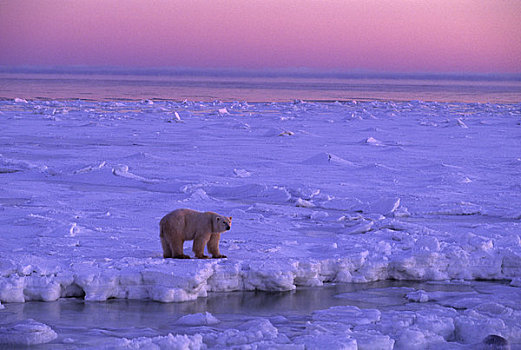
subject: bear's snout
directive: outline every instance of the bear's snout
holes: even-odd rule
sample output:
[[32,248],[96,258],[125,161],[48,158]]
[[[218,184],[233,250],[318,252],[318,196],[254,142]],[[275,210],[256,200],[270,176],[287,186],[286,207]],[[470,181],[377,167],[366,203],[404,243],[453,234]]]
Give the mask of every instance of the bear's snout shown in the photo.
[[226,230],[230,230],[231,226],[228,224],[226,224],[225,227]]

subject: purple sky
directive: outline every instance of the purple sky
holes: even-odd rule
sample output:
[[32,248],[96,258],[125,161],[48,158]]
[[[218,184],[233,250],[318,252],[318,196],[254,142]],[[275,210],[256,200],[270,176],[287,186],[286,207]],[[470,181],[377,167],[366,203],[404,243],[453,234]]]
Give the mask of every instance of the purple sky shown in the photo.
[[408,72],[480,72],[521,73],[521,0],[330,0],[326,1],[310,0],[170,0],[73,0],[0,1],[0,65],[72,65],[215,68],[312,68],[330,70],[362,70]]

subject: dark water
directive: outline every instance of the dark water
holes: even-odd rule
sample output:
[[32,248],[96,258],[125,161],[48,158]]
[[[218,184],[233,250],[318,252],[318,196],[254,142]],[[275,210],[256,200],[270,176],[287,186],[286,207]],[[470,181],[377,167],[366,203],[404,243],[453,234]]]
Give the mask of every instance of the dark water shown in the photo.
[[[19,321],[30,318],[48,325],[58,333],[59,337],[50,343],[30,347],[34,349],[60,349],[97,348],[114,338],[127,338],[165,336],[169,333],[178,334],[192,334],[202,331],[199,327],[177,325],[174,321],[187,314],[210,312],[222,322],[212,327],[219,329],[230,329],[253,318],[262,317],[270,319],[273,324],[277,325],[277,317],[284,316],[288,321],[280,326],[280,331],[289,335],[295,330],[303,328],[310,319],[313,311],[340,305],[348,305],[381,310],[411,311],[435,308],[448,300],[453,304],[472,296],[472,301],[489,302],[491,297],[511,293],[512,287],[500,282],[428,282],[382,281],[373,283],[357,284],[333,284],[318,288],[300,288],[295,291],[274,293],[256,292],[209,293],[207,298],[200,298],[194,301],[179,303],[162,303],[149,301],[111,300],[104,302],[87,302],[81,299],[61,299],[55,302],[34,302],[5,304],[5,309],[0,311],[0,324]],[[435,301],[424,303],[409,302],[404,296],[413,289],[445,293]],[[8,345],[0,345],[0,349],[12,349]],[[515,305],[520,301],[515,297],[511,302]]]
[[43,73],[27,72],[11,72],[0,69],[0,99],[22,98],[27,99],[76,99],[99,100],[130,100],[153,99],[204,101],[216,100],[229,101],[267,102],[291,101],[296,99],[318,101],[375,100],[387,100],[402,101],[417,100],[447,102],[470,102],[513,103],[521,102],[521,76],[437,76],[387,75],[357,76],[328,74],[323,76],[313,75],[288,76],[272,74],[267,76],[232,74],[165,74],[159,72],[147,74],[103,72],[91,71],[87,72],[64,73],[60,71]]

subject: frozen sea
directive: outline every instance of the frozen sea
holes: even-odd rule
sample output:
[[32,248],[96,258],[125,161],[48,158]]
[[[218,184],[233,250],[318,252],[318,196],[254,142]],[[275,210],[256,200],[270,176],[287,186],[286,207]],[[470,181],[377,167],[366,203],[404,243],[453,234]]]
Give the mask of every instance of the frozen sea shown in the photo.
[[[283,349],[521,349],[521,101],[518,81],[460,80],[439,82],[388,80],[369,89],[365,80],[333,90],[329,81],[270,78],[240,78],[260,85],[240,85],[236,77],[225,87],[204,83],[198,94],[180,95],[161,84],[150,94],[151,83],[133,84],[104,82],[90,75],[89,89],[62,80],[47,83],[57,91],[43,96],[45,82],[21,81],[1,78],[0,112],[0,348],[32,346],[36,349],[170,349],[278,348]],[[232,229],[221,236],[221,251],[228,259],[163,260],[157,222],[169,211],[181,207],[213,211],[233,217]],[[85,88],[93,94],[81,99],[78,91]],[[114,84],[113,94],[103,93],[107,85]],[[181,79],[140,77],[148,81]],[[193,255],[188,241],[184,253]],[[282,85],[269,85],[275,79]]]

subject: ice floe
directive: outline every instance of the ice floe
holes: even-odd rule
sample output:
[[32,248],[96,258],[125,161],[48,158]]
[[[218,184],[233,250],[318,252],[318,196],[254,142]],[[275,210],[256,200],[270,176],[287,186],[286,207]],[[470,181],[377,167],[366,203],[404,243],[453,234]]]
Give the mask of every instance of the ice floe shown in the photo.
[[176,321],[176,324],[184,325],[189,326],[198,326],[213,325],[218,323],[221,322],[210,313],[207,312],[203,314],[202,313],[198,314],[190,314],[182,317]]
[[[8,303],[76,297],[91,301],[129,299],[180,302],[207,297],[209,293],[250,290],[283,291],[335,282],[361,283],[388,280],[438,281],[491,279],[509,285],[511,293],[520,293],[521,265],[519,154],[519,104],[477,104],[421,102],[293,103],[210,103],[158,101],[100,103],[84,101],[9,101],[0,101],[3,129],[0,160],[2,228],[0,254],[0,308]],[[346,308],[329,310],[332,325],[317,312],[304,332],[290,340],[295,344],[319,344],[326,339],[339,348],[399,348],[436,346],[456,339],[462,344],[481,344],[486,336],[496,334],[514,345],[521,342],[516,324],[519,311],[500,299],[489,305],[473,296],[455,301],[446,296],[421,289],[404,292],[404,301],[419,306],[434,302],[446,305],[437,320],[422,312],[385,311]],[[159,219],[168,212],[179,207],[216,211],[234,217],[234,227],[221,236],[221,250],[228,259],[179,261],[162,259],[158,228]],[[223,341],[204,334],[201,342],[221,347],[258,343],[258,347],[289,344],[273,324],[259,321],[230,331]],[[128,344],[170,342],[201,344],[198,339],[173,337],[128,340]],[[202,327],[213,322],[207,314],[187,320]]]
[[23,346],[27,346],[47,343],[57,338],[57,333],[48,326],[32,319],[27,319],[22,321],[9,324],[0,324],[0,345]]
[[189,335],[177,335],[169,334],[165,336],[149,337],[139,337],[130,339],[126,338],[115,340],[104,346],[105,349],[159,349],[182,349],[197,350],[205,348],[201,335],[187,336]]

